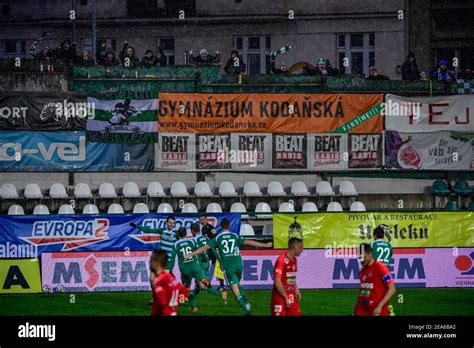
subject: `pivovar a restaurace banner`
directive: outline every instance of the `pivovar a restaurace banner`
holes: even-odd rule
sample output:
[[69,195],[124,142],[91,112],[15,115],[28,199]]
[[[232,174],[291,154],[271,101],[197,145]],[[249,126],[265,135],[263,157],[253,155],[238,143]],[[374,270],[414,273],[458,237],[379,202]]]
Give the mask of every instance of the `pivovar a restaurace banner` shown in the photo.
[[300,214],[273,214],[274,247],[278,249],[287,248],[288,239],[293,236],[303,238],[305,248],[321,248],[354,247],[362,243],[370,243],[373,239],[373,229],[380,224],[387,224],[391,230],[386,232],[385,239],[395,247],[417,248],[434,247],[474,247],[474,212],[358,212],[356,213],[322,213]]

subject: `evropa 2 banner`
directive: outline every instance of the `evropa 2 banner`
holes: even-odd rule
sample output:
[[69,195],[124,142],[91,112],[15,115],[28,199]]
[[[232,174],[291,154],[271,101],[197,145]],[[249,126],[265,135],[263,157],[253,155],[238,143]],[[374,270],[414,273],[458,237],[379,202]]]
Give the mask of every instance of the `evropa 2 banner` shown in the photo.
[[76,132],[0,132],[0,171],[152,171],[154,164],[154,149],[152,144],[104,144],[87,142],[85,132],[74,131]]
[[[130,226],[132,222],[140,226],[151,228],[165,228],[168,214],[157,214],[139,214],[111,215],[106,214],[94,215],[51,215],[21,216],[0,216],[0,258],[6,258],[35,257],[40,254],[46,252],[75,251],[99,251],[152,250],[160,247],[160,234],[144,233]],[[240,213],[218,213],[209,215],[209,222],[215,226],[219,226],[222,219],[227,218],[231,224],[231,232],[240,234]],[[183,226],[189,229],[192,223],[198,223],[199,214],[172,214],[176,219],[176,229]]]
[[381,133],[383,125],[381,113],[383,98],[382,94],[252,94],[247,93],[235,94],[160,93],[160,101],[158,109],[158,128],[160,132],[185,133],[227,133],[232,132],[251,133]]
[[356,247],[361,243],[370,243],[373,239],[373,231],[375,227],[382,223],[391,227],[390,231],[386,232],[385,239],[395,247],[414,248],[439,247],[474,247],[474,212],[373,212],[347,213],[273,214],[274,247],[282,249],[287,247],[288,238],[295,233],[303,237],[306,248]]

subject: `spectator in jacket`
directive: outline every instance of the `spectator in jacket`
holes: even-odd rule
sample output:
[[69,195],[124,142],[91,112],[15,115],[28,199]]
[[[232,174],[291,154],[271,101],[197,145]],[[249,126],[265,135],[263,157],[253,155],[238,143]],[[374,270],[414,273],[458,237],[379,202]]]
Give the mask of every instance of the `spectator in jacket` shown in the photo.
[[139,66],[140,65],[140,61],[138,57],[136,56],[134,48],[128,44],[128,41],[125,41],[121,51],[119,55],[121,65],[126,67],[135,68]]
[[271,70],[273,74],[282,75],[290,75],[290,73],[287,66],[284,62],[281,63],[279,68],[276,68],[275,60],[273,59],[271,59]]
[[83,51],[83,55],[80,57],[78,57],[75,64],[79,66],[88,67],[92,67],[97,65],[93,58],[92,57],[91,51],[88,49],[87,49]]
[[55,57],[59,64],[66,65],[71,65],[75,62],[77,58],[76,51],[76,44],[71,42],[69,39],[65,39],[61,44],[60,47],[53,52],[53,56]]
[[413,52],[409,52],[407,56],[407,60],[402,64],[402,80],[414,81],[420,79],[420,72],[418,69],[416,60],[415,56]]
[[469,67],[465,67],[465,69],[461,72],[458,75],[458,79],[469,80],[474,80],[474,75],[471,68]]
[[116,58],[114,52],[112,48],[106,48],[106,44],[105,42],[101,44],[101,49],[97,54],[97,60],[100,65],[107,67],[116,66],[120,65],[119,61]]
[[231,55],[224,68],[224,70],[227,74],[232,76],[237,75],[241,73],[244,73],[246,69],[246,66],[242,59],[238,54],[238,50],[231,50]]
[[[141,65],[147,68],[148,68],[159,65],[162,65],[160,60],[161,59],[156,56],[155,55],[152,50],[146,50],[145,55],[142,59]],[[161,48],[159,48],[160,52],[160,57],[164,56],[163,55]]]
[[305,67],[302,74],[312,76],[318,75],[329,76],[333,76],[337,75],[337,73],[332,67],[327,59],[323,58],[319,58],[317,62],[317,66],[312,68],[310,67]]
[[217,50],[214,55],[210,55],[207,49],[201,49],[198,57],[194,57],[193,54],[193,50],[190,50],[189,53],[190,59],[190,63],[196,65],[209,65],[219,63],[220,59],[220,54]]
[[377,69],[373,66],[369,68],[369,76],[365,79],[368,80],[390,80],[387,76],[380,74]]
[[450,82],[454,81],[454,74],[450,71],[448,69],[448,61],[445,59],[441,59],[436,67],[431,68],[429,74],[431,79],[441,81]]

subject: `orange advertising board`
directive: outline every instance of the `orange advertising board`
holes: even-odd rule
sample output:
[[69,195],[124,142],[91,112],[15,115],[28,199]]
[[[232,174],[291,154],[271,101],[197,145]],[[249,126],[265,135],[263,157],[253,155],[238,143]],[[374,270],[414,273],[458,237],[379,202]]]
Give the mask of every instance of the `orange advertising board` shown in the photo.
[[382,94],[225,94],[175,93],[160,93],[158,112],[159,132],[214,133],[242,132],[257,133],[381,133],[383,129],[383,121],[380,112],[383,100]]

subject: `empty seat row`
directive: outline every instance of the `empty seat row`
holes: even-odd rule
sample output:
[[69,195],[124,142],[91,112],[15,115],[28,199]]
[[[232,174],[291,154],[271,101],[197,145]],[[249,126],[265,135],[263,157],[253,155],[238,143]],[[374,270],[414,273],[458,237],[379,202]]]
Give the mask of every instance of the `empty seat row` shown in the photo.
[[444,180],[434,180],[432,187],[432,194],[435,196],[448,196],[452,193],[463,197],[470,196],[473,192],[473,191],[466,180],[457,180],[452,191],[449,190],[448,185]]
[[[32,183],[26,185],[23,196],[27,199],[43,199],[44,195],[38,184]],[[0,198],[5,199],[18,199],[19,195],[15,185],[8,183],[4,183],[0,188]],[[126,182],[122,189],[122,196],[129,198],[137,198],[142,196],[138,185],[134,182]],[[49,190],[49,197],[55,199],[65,199],[69,197],[66,189],[64,185],[60,183],[53,183]],[[258,183],[254,181],[245,182],[243,189],[243,195],[250,197],[258,197],[263,195]],[[94,197],[88,184],[82,183],[77,183],[74,189],[74,197],[80,199],[86,199]],[[221,197],[234,197],[238,195],[233,183],[229,181],[223,181],[219,186],[218,192]],[[98,192],[98,196],[102,198],[118,198],[116,188],[110,183],[102,183],[99,188]],[[186,197],[190,195],[186,186],[183,182],[178,181],[173,183],[170,188],[170,194],[174,197]],[[207,182],[197,182],[194,188],[194,194],[198,197],[207,197],[214,196]],[[162,186],[159,182],[151,182],[147,188],[146,194],[150,197],[162,197],[166,196],[165,192]],[[267,190],[268,196],[286,196],[287,194],[279,181],[271,181],[268,185]],[[291,187],[291,194],[295,196],[309,196],[310,193],[305,183],[301,181],[294,181]],[[316,187],[316,194],[319,196],[334,196],[335,193],[328,181],[320,181]],[[342,196],[357,196],[358,194],[352,182],[348,181],[342,181],[339,191]]]
[[[265,202],[259,202],[254,210],[258,218],[272,218],[272,211],[270,205]],[[248,219],[247,209],[243,203],[237,202],[232,204],[230,212],[235,212],[242,213],[242,218]],[[198,213],[198,207],[193,203],[184,203],[181,209],[181,213]],[[224,211],[219,203],[212,202],[207,205],[206,210],[207,213],[219,213]],[[121,204],[114,203],[109,206],[107,214],[124,214],[124,210]],[[34,206],[33,215],[40,215],[51,214],[47,206],[41,204]],[[99,208],[94,204],[86,204],[82,210],[82,214],[99,214]],[[68,203],[60,206],[57,214],[75,214],[74,207]],[[149,213],[150,211],[148,207],[145,203],[136,203],[133,208],[133,213]],[[289,202],[282,202],[279,207],[278,212],[295,212],[293,203]],[[24,210],[22,206],[18,205],[9,206],[8,215],[24,215]],[[168,203],[162,203],[158,206],[157,213],[174,213],[173,207]],[[312,202],[305,202],[302,208],[302,212],[319,212],[316,204]],[[343,211],[341,204],[337,202],[330,202],[327,208],[327,212],[334,212]],[[350,211],[365,211],[365,206],[362,202],[356,201],[351,204]]]

